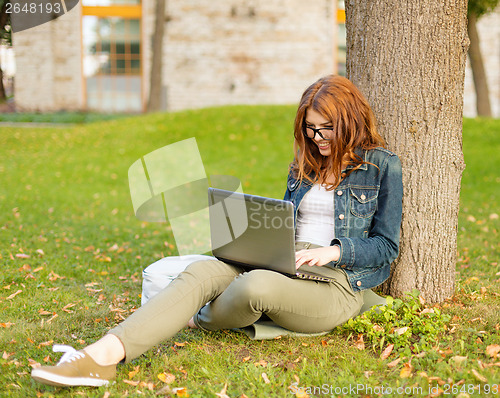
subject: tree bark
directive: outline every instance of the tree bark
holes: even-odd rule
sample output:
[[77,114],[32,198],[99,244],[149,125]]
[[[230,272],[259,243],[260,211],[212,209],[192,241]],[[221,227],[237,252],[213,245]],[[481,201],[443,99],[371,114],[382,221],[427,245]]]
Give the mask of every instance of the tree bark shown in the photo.
[[150,78],[150,83],[149,98],[147,108],[148,112],[158,111],[162,110],[162,97],[163,77],[162,79],[163,72],[162,63],[163,53],[163,43],[165,20],[165,8],[166,0],[156,0],[155,5],[155,28],[152,43],[152,62]]
[[468,51],[472,72],[476,96],[476,108],[478,116],[490,117],[492,116],[487,79],[483,62],[483,60],[480,48],[480,41],[477,29],[477,17],[471,12],[468,17],[468,33],[470,41],[470,46]]
[[366,95],[377,117],[379,130],[391,150],[399,154],[403,167],[404,200],[400,255],[393,265],[390,278],[382,287],[385,293],[400,297],[416,288],[428,302],[440,302],[453,295],[457,249],[457,229],[461,175],[465,166],[462,151],[462,124],[465,65],[468,42],[466,24],[467,0],[450,0],[446,2],[431,0],[386,0],[374,1],[346,0],[347,59],[347,75]]
[[0,101],[6,100],[6,95],[5,88],[3,82],[3,71],[0,66]]

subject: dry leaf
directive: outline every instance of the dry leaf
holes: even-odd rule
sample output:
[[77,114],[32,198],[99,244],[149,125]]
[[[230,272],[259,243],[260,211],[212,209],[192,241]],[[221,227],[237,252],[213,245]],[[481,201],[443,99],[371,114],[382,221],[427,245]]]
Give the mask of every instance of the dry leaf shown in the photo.
[[365,345],[364,341],[363,334],[359,334],[358,337],[357,341],[354,343],[354,347],[360,350],[364,350],[365,349]]
[[261,375],[265,383],[266,384],[270,384],[270,381],[266,373],[264,371]]
[[373,329],[377,332],[384,332],[384,328],[377,324],[375,324],[374,326],[373,324]]
[[474,376],[480,381],[486,383],[487,381],[488,380],[477,371],[474,369],[471,370],[471,371]]
[[266,367],[268,363],[266,362],[268,361],[262,360],[258,361],[260,362],[256,362],[253,364],[257,367],[259,366]]
[[402,327],[394,330],[394,333],[398,335],[401,335],[405,333],[409,328],[406,326],[404,327]]
[[139,372],[140,368],[139,364],[138,366],[135,366],[133,370],[128,373],[129,380],[130,379],[131,379]]
[[486,350],[486,354],[490,356],[491,357],[496,358],[498,355],[500,351],[500,345],[496,344],[491,345],[487,346]]
[[450,361],[454,362],[456,365],[460,365],[461,364],[466,360],[467,360],[467,356],[454,356],[450,358]]
[[231,398],[226,394],[227,390],[227,384],[226,382],[223,388],[219,393],[216,393],[214,394],[220,398]]
[[403,378],[409,378],[411,375],[413,368],[410,362],[403,364],[403,368],[400,373],[400,377]]
[[401,360],[401,358],[396,358],[396,359],[386,365],[390,368],[392,368],[398,365]]
[[17,290],[17,291],[6,298],[7,300],[11,300],[12,299],[19,294],[22,293],[22,290]]
[[9,328],[14,325],[16,324],[9,322],[5,322],[7,323],[0,323],[0,328]]
[[186,388],[184,387],[179,387],[181,388],[176,388],[172,389],[172,392],[178,396],[181,397],[189,397],[189,394]]
[[157,375],[158,379],[167,384],[171,384],[174,380],[175,382],[175,377],[173,374],[167,373],[161,373]]
[[383,360],[387,359],[391,353],[394,347],[394,344],[389,344],[384,350],[380,356],[380,359]]
[[124,379],[123,382],[130,385],[134,386],[138,386],[140,382],[141,381],[133,381]]

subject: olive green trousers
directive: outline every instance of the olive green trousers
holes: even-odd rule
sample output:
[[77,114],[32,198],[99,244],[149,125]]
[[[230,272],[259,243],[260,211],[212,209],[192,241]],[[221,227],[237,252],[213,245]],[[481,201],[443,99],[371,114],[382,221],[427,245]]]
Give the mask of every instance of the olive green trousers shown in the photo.
[[[283,328],[302,333],[317,333],[331,330],[358,314],[363,303],[363,292],[353,292],[344,271],[328,267],[316,267],[321,274],[336,278],[333,282],[321,282],[291,278],[273,271],[258,269],[249,271],[217,260],[205,260],[193,263],[163,290],[109,332],[118,337],[124,346],[127,362],[135,358],[162,341],[170,338],[187,325],[190,318],[194,317],[195,324],[203,329],[211,331],[246,327],[256,322],[264,315]],[[312,248],[317,246],[298,242],[295,249]]]

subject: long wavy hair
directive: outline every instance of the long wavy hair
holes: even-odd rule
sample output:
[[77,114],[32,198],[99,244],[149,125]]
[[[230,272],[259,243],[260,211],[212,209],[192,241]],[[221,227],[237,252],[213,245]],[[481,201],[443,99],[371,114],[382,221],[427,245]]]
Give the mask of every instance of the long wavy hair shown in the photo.
[[[329,190],[335,187],[341,182],[342,164],[353,166],[346,175],[358,168],[366,162],[353,151],[357,148],[368,150],[385,145],[384,141],[377,131],[375,117],[366,99],[357,87],[345,77],[334,75],[329,75],[320,79],[305,90],[302,96],[295,119],[294,128],[295,141],[294,146],[295,158],[291,165],[295,177],[301,180],[305,179],[313,183],[327,184]],[[326,119],[332,122],[333,129],[330,143],[331,147],[331,154],[325,157],[321,155],[316,144],[304,135],[306,126],[305,117],[308,109],[312,109],[320,114]],[[325,181],[336,181],[333,185]]]

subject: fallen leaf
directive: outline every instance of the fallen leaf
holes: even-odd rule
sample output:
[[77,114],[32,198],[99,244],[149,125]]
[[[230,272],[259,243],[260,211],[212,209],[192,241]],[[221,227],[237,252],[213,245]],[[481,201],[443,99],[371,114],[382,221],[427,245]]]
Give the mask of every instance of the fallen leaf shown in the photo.
[[31,257],[28,255],[23,253],[19,253],[15,255],[16,257],[21,258],[26,258],[24,259]]
[[354,347],[360,350],[364,350],[365,349],[365,345],[364,341],[363,334],[359,334],[358,337],[357,341],[354,343]]
[[223,388],[219,393],[216,393],[214,394],[220,398],[231,398],[226,394],[227,390],[227,384],[226,382]]
[[488,382],[487,381],[487,379],[476,370],[474,369],[471,370],[471,371],[474,376],[480,381],[484,383]]
[[458,356],[459,355],[449,358],[451,359],[449,360],[457,365],[463,364],[462,363],[467,360],[467,356]]
[[259,362],[255,362],[254,364],[257,368],[259,366],[266,367],[268,363],[268,362],[264,360],[260,360]]
[[264,371],[261,375],[265,383],[266,384],[270,384],[270,381],[266,373]]
[[22,293],[22,290],[17,290],[17,291],[6,298],[7,300],[11,300],[12,299],[19,294]]
[[394,333],[398,335],[401,335],[405,333],[409,328],[406,326],[404,327],[402,327],[394,330]]
[[377,332],[384,332],[384,328],[377,324],[375,324],[374,326],[373,324],[373,329]]
[[410,362],[403,364],[403,368],[400,373],[400,377],[403,378],[409,378],[411,375],[413,368]]
[[384,350],[380,356],[380,359],[383,360],[387,359],[391,353],[394,347],[394,344],[389,344]]
[[140,368],[139,364],[138,366],[135,366],[133,370],[128,373],[129,380],[130,379],[131,379],[139,372]]
[[172,389],[172,392],[178,396],[181,397],[189,397],[189,394],[186,388],[184,387],[178,387],[180,388],[176,388]]
[[486,350],[486,354],[490,356],[491,357],[496,358],[498,355],[500,351],[500,345],[498,344],[495,344],[487,346]]
[[158,379],[167,384],[171,384],[174,380],[175,382],[175,377],[173,374],[167,373],[161,373],[157,375]]
[[138,386],[140,382],[141,381],[133,381],[124,379],[123,382],[132,386]]
[[53,313],[49,311],[47,311],[42,308],[38,310],[38,313],[41,315],[53,315]]
[[397,358],[393,361],[388,363],[387,366],[388,368],[392,368],[396,366],[400,361],[401,363],[401,358]]
[[5,322],[7,323],[0,323],[0,328],[9,328],[14,325],[16,324],[9,322]]

